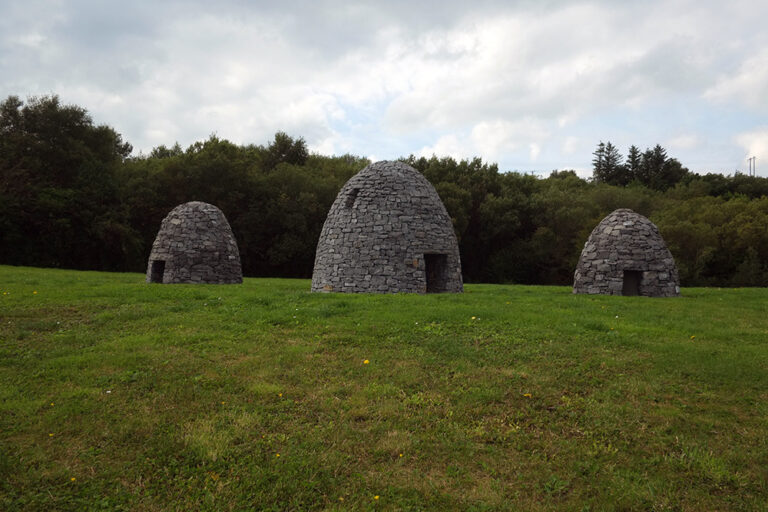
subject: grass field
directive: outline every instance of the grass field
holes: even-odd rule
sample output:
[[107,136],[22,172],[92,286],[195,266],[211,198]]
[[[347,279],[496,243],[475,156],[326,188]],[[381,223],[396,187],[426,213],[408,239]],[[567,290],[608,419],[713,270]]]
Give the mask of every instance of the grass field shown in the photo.
[[691,510],[768,510],[768,289],[684,289],[680,299],[572,295],[567,287],[467,285],[464,295],[366,295],[310,294],[305,280],[246,279],[243,285],[146,285],[143,275],[0,267],[0,510]]

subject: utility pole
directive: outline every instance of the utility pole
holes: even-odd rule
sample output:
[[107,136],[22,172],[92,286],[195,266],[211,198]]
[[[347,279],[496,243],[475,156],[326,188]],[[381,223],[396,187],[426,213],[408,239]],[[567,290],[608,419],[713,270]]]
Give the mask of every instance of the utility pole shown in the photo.
[[748,176],[756,176],[756,157],[752,156],[754,157],[748,158],[749,166]]

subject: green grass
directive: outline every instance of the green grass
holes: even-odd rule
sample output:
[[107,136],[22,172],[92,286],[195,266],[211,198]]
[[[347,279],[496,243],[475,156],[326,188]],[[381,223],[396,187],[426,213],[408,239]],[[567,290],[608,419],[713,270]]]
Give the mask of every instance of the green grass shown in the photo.
[[768,289],[685,289],[679,300],[573,295],[567,287],[468,285],[463,295],[366,295],[310,294],[305,280],[246,279],[243,285],[146,285],[142,275],[0,267],[0,510],[689,510],[768,510]]

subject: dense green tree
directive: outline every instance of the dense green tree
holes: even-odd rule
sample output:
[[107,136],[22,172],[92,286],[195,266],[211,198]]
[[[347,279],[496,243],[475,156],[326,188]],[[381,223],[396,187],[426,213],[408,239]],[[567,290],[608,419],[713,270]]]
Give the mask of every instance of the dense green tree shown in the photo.
[[632,144],[629,149],[627,154],[626,165],[627,176],[630,182],[635,179],[637,179],[642,159],[640,151],[638,147]]
[[[278,132],[268,145],[237,145],[214,136],[183,149],[177,144],[157,147],[148,154],[129,158],[130,148],[112,128],[94,125],[84,108],[62,105],[56,97],[32,98],[26,104],[14,96],[0,103],[0,263],[114,270],[144,270],[149,249],[162,219],[175,205],[195,199],[215,204],[225,213],[238,240],[245,276],[310,277],[316,243],[330,206],[344,182],[370,162],[351,155],[329,157],[308,153],[303,139]],[[465,281],[569,284],[586,237],[602,218],[616,208],[630,208],[656,221],[679,266],[683,285],[768,286],[768,178],[691,174],[659,145],[642,153],[632,145],[625,165],[613,144],[600,142],[594,156],[599,173],[589,182],[572,171],[553,171],[547,179],[513,172],[504,173],[478,158],[468,159],[409,157],[403,160],[417,168],[435,186],[452,220],[459,243]]]
[[593,154],[595,157],[593,160],[593,181],[622,186],[628,184],[632,179],[628,172],[627,167],[622,164],[623,159],[617,148],[610,141],[604,144],[601,141]]
[[30,98],[26,104],[13,95],[0,104],[0,200],[3,216],[0,237],[0,261],[15,264],[115,269],[121,267],[136,249],[137,241],[134,231],[125,223],[117,203],[115,172],[133,149],[111,128],[104,125],[95,125],[86,111],[80,107],[62,104],[57,96]]
[[592,162],[593,168],[593,179],[596,181],[601,181],[605,174],[605,144],[601,140],[598,144],[596,149],[593,153],[593,158]]
[[305,140],[301,137],[294,139],[282,131],[276,133],[273,142],[269,144],[263,158],[263,168],[266,170],[273,170],[278,164],[283,163],[294,165],[304,165],[309,155]]

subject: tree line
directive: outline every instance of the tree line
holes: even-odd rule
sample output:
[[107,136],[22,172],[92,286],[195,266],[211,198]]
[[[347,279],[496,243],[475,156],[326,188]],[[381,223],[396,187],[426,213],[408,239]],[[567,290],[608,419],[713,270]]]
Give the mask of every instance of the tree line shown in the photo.
[[[144,271],[150,248],[163,217],[175,206],[195,199],[215,204],[225,213],[237,238],[245,276],[310,277],[316,244],[329,207],[344,183],[370,161],[354,155],[327,156],[310,153],[303,139],[280,132],[267,144],[238,145],[214,136],[184,148],[177,145],[155,147],[148,155],[132,155],[132,147],[110,126],[96,125],[83,107],[62,104],[57,96],[30,98],[26,103],[12,95],[0,104],[0,263],[5,264],[117,271]],[[402,159],[424,174],[437,190],[451,217],[459,242],[465,282],[570,284],[578,257],[590,232],[604,216],[617,208],[630,208],[656,222],[676,260],[684,286],[768,286],[768,179],[743,175],[691,174],[659,146],[641,153],[636,147],[624,160],[612,144],[599,144],[596,152],[592,180],[581,179],[574,171],[552,172],[546,179],[514,172],[500,172],[497,165],[474,159],[407,157]]]

